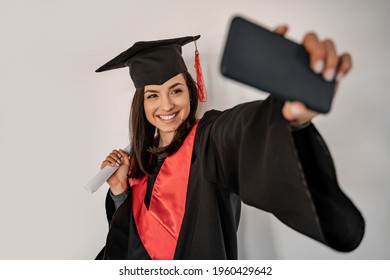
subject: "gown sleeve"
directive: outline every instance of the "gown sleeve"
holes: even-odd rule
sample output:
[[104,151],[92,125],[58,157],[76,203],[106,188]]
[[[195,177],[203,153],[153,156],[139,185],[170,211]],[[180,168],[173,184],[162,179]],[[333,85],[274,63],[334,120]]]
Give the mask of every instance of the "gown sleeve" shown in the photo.
[[238,194],[244,203],[274,214],[277,218],[290,227],[336,250],[346,252],[355,249],[360,243],[363,237],[365,224],[362,215],[348,197],[342,192],[337,181],[335,170],[331,156],[322,138],[312,124],[305,128],[293,132],[290,125],[281,114],[282,102],[273,98],[269,98],[263,102],[259,101],[239,105],[229,110],[222,112],[211,111],[204,116],[200,124],[199,130],[201,134],[200,153],[202,157],[202,171],[208,180],[222,188],[226,188]]

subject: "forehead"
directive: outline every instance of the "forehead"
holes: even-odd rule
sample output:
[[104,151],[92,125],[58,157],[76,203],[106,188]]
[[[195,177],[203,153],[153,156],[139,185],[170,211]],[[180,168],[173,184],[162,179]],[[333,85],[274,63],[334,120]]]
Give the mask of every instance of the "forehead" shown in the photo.
[[175,84],[180,83],[184,85],[186,84],[186,81],[183,74],[181,73],[177,75],[168,80],[162,84],[160,85],[147,85],[145,86],[145,90],[150,89],[161,89],[168,88]]

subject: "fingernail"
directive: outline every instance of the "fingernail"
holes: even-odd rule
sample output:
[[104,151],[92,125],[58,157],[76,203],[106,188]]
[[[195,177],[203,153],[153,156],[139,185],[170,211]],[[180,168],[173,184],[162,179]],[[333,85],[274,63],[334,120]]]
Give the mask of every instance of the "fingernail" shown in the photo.
[[114,164],[118,167],[119,167],[119,163]]
[[114,167],[114,164],[112,162],[111,166]]
[[333,81],[335,74],[335,70],[332,68],[328,69],[327,69],[324,74],[324,78],[325,80],[331,82],[329,81]]
[[293,106],[295,105],[291,106],[291,113],[296,116],[300,115],[301,113],[301,109],[297,106]]
[[336,77],[336,81],[339,82],[344,76],[342,72],[339,72]]
[[323,60],[319,60],[314,64],[314,68],[313,71],[318,74],[322,72],[324,67],[324,62]]
[[119,159],[116,161],[119,165],[121,162],[121,160]]

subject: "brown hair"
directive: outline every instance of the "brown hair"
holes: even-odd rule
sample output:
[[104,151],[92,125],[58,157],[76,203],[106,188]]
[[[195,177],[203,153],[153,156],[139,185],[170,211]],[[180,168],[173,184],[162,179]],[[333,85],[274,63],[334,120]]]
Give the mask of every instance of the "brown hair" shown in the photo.
[[176,131],[172,141],[167,147],[159,148],[154,146],[154,140],[155,128],[147,119],[144,110],[144,87],[137,88],[132,103],[129,121],[129,127],[131,143],[131,151],[130,155],[131,161],[131,169],[129,177],[134,178],[138,178],[152,172],[149,167],[151,156],[153,154],[165,157],[173,154],[180,148],[184,140],[192,127],[196,122],[196,113],[198,104],[197,87],[196,83],[188,72],[184,72],[183,75],[186,81],[189,90],[190,98],[190,113],[186,120],[180,125]]

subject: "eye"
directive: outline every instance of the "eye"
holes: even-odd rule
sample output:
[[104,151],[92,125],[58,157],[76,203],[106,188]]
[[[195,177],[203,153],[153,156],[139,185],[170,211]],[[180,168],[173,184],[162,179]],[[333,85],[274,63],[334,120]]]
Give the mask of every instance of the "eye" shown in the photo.
[[174,89],[172,92],[172,94],[177,94],[182,93],[182,89]]
[[157,94],[149,94],[145,97],[148,99],[153,99],[158,97]]

